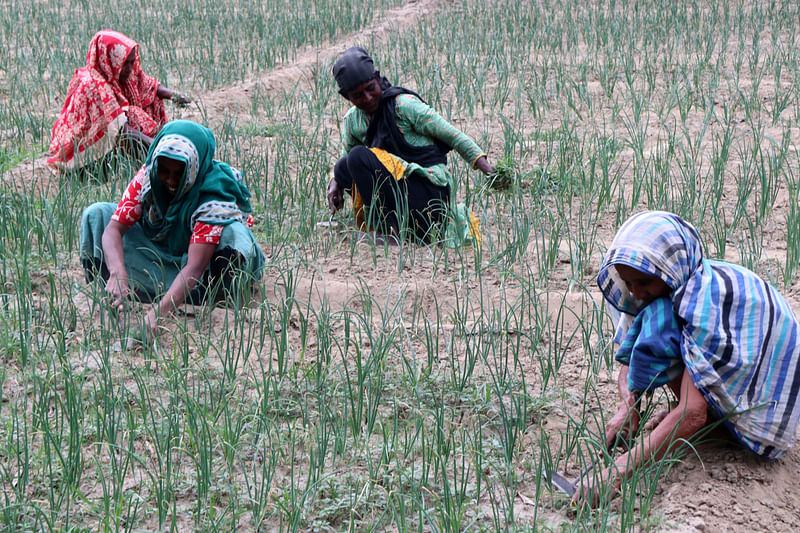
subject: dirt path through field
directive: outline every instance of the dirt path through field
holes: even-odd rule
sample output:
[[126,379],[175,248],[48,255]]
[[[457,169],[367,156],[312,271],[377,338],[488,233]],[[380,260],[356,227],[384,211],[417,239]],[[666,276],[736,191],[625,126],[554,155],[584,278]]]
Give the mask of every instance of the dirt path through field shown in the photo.
[[444,4],[451,3],[447,0],[410,0],[401,6],[388,12],[386,17],[369,27],[348,35],[331,44],[317,47],[307,47],[299,53],[294,61],[263,73],[253,80],[214,90],[201,96],[202,102],[209,113],[209,119],[220,119],[225,115],[235,112],[248,117],[252,92],[257,89],[268,91],[289,90],[297,86],[303,86],[311,76],[314,68],[330,63],[347,48],[370,37],[379,40],[386,39],[393,33],[415,24],[419,18],[428,15]]

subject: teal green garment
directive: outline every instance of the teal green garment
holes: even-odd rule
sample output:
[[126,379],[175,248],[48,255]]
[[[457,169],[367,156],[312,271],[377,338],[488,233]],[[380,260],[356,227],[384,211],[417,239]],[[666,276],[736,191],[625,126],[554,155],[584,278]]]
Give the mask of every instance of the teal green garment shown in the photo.
[[[251,209],[249,201],[250,192],[241,180],[241,175],[225,163],[214,160],[215,140],[211,130],[191,121],[179,120],[166,124],[152,142],[145,163],[147,170],[147,180],[142,190],[142,217],[140,223],[145,235],[152,241],[161,243],[170,254],[180,256],[187,251],[195,222],[220,225],[227,225],[236,221],[244,222]],[[157,178],[157,162],[159,157],[166,157],[186,163],[183,177],[175,195],[171,197],[164,186]]]
[[[456,128],[433,109],[413,95],[401,94],[395,98],[395,119],[407,142],[415,146],[424,146],[433,144],[436,138],[455,150],[474,170],[476,161],[485,154],[471,138]],[[425,168],[417,164],[403,161],[405,165],[405,177],[412,173],[424,176],[437,186],[446,186],[450,188],[450,204],[448,214],[450,221],[446,228],[447,233],[443,239],[444,244],[451,246],[458,246],[470,241],[476,248],[480,244],[470,239],[470,211],[463,204],[455,202],[457,187],[445,163]],[[365,145],[366,134],[369,124],[369,118],[365,112],[354,106],[345,114],[342,125],[343,156],[347,154],[354,146]]]
[[[187,262],[189,253],[177,255],[172,254],[160,243],[152,242],[145,233],[141,225],[137,223],[130,227],[123,237],[123,253],[130,286],[144,301],[154,301],[167,290]],[[87,207],[82,214],[80,229],[80,259],[87,271],[87,279],[94,275],[88,271],[92,268],[99,269],[104,260],[102,246],[102,235],[116,208],[116,204],[101,202]],[[251,283],[261,278],[265,261],[264,256],[250,229],[240,222],[234,222],[224,227],[216,252],[232,249],[242,257],[241,270],[237,274],[244,282]],[[201,284],[195,289],[199,293],[207,288]],[[195,301],[202,299],[195,297]]]

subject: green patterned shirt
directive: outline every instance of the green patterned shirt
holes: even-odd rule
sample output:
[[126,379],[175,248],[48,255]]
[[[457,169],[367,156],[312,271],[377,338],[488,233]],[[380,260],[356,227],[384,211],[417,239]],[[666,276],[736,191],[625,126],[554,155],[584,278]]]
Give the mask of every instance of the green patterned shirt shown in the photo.
[[[430,107],[413,95],[401,94],[395,98],[395,120],[407,142],[415,146],[431,145],[437,139],[443,142],[454,150],[475,169],[476,160],[485,155],[472,139],[456,128]],[[342,138],[345,156],[354,146],[364,145],[369,122],[369,118],[366,113],[353,106],[345,115],[342,126]],[[445,163],[426,168],[414,163],[404,162],[406,166],[405,175],[415,172],[423,174],[433,183],[439,186],[452,186],[452,178]]]

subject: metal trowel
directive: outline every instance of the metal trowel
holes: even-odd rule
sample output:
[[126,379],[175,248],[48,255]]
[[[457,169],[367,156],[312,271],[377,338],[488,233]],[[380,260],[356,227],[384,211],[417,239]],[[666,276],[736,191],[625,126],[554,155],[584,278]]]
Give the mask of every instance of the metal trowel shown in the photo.
[[[574,481],[570,481],[565,477],[557,472],[543,472],[543,477],[553,485],[557,489],[570,497],[576,492],[578,483],[594,468],[596,462],[591,462],[580,474]],[[618,446],[625,446],[624,441],[618,436],[613,443],[608,446],[607,450],[612,459]]]
[[557,472],[544,473],[545,476],[554,487],[568,496],[572,497],[576,490],[576,484],[578,480],[570,481],[562,475]]
[[578,483],[594,468],[595,464],[591,462],[573,482],[569,480],[558,472],[546,472],[542,474],[554,487],[568,496],[572,497],[576,491]]

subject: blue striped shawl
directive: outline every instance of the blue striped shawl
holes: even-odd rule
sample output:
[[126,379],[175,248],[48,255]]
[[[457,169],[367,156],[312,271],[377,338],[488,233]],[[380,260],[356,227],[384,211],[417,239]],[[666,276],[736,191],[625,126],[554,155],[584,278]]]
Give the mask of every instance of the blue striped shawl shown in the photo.
[[[731,415],[729,427],[740,441],[761,458],[772,460],[784,454],[794,443],[800,418],[800,345],[798,341],[798,322],[786,301],[773,287],[749,270],[733,264],[705,259],[697,230],[675,214],[648,210],[627,220],[617,233],[600,270],[597,282],[606,300],[625,315],[636,315],[646,305],[632,296],[612,265],[623,264],[660,278],[668,285],[674,311],[682,328],[681,356],[696,386],[720,416]],[[622,319],[615,339],[623,339],[632,321]]]

